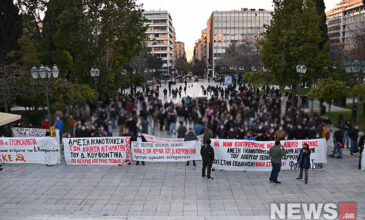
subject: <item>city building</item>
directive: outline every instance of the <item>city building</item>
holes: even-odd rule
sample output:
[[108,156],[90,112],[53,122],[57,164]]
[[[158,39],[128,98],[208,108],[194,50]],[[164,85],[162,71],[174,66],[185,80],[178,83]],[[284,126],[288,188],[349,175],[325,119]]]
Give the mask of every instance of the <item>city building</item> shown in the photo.
[[208,49],[207,40],[207,29],[203,29],[201,34],[201,38],[195,42],[193,58],[194,60],[197,59],[202,61],[203,60],[207,63],[208,63],[207,56],[208,58],[208,53],[207,47]]
[[173,68],[176,60],[175,55],[175,45],[176,39],[175,30],[172,21],[172,19],[168,11],[145,11],[143,14],[147,20],[146,25],[150,25],[146,32],[147,36],[147,47],[151,49],[151,53],[156,56],[161,58],[164,62],[162,69],[163,73],[168,76]]
[[263,9],[252,9],[242,8],[244,9],[229,11],[214,11],[211,15],[207,23],[207,53],[210,73],[214,76],[215,66],[215,61],[221,57],[225,53],[225,49],[232,43],[234,42],[238,44],[246,42],[256,42],[261,38],[261,34],[265,31],[264,25],[269,25],[272,17],[271,12]]
[[339,59],[343,60],[346,52],[349,52],[354,45],[353,36],[356,31],[360,29],[365,27],[365,11],[364,0],[342,0],[335,8],[326,12],[327,18],[328,33],[330,50],[330,57],[334,60]]
[[175,56],[176,60],[180,58],[182,58],[186,59],[185,45],[184,42],[176,41],[175,44]]

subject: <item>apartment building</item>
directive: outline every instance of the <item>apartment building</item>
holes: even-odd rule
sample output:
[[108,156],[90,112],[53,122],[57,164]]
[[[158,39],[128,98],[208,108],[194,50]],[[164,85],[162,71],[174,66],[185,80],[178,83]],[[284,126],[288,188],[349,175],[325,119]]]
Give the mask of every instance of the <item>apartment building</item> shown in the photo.
[[145,11],[143,14],[147,20],[146,25],[150,25],[146,33],[148,39],[146,43],[148,48],[151,48],[151,53],[156,56],[161,58],[164,61],[162,69],[164,75],[170,75],[170,70],[174,67],[176,58],[175,57],[175,45],[176,39],[175,30],[172,21],[172,19],[168,11]]
[[256,42],[260,39],[262,34],[265,30],[264,25],[269,25],[272,17],[271,11],[260,9],[250,9],[244,8],[240,10],[224,11],[214,11],[211,15],[207,23],[207,51],[210,68],[212,74],[214,77],[215,65],[215,61],[221,57],[225,53],[225,49],[232,43],[234,42],[238,44],[246,42]]
[[349,52],[354,45],[353,37],[359,29],[365,28],[365,11],[364,0],[342,0],[335,8],[326,12],[327,18],[328,33],[330,50],[330,57],[333,59],[344,59],[344,53]]
[[184,58],[186,59],[185,45],[184,42],[176,41],[175,44],[175,56],[176,60],[180,58]]

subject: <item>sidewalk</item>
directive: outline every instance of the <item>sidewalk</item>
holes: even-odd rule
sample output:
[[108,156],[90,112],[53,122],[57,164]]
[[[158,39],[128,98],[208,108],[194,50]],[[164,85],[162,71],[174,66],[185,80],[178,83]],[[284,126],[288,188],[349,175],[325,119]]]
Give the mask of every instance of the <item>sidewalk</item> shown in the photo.
[[[201,162],[196,166],[187,166],[183,163],[148,163],[144,166],[127,165],[122,167],[98,166],[67,166],[63,160],[59,166],[48,166],[32,164],[24,165],[4,165],[4,170],[0,172],[0,219],[62,219],[73,217],[72,219],[88,219],[94,217],[105,219],[135,219],[134,216],[159,216],[166,217],[160,219],[173,219],[169,216],[204,216],[196,218],[186,217],[182,219],[214,219],[206,216],[244,216],[253,219],[268,219],[270,203],[289,202],[356,202],[358,219],[365,218],[365,178],[364,171],[357,170],[358,160],[358,154],[351,157],[345,149],[343,159],[328,158],[328,163],[326,171],[309,171],[309,183],[305,184],[295,179],[298,175],[298,171],[281,171],[279,178],[283,183],[278,185],[268,183],[269,172],[228,172],[216,171],[212,173],[216,180],[209,181],[201,177]],[[333,149],[331,143],[328,152]]]

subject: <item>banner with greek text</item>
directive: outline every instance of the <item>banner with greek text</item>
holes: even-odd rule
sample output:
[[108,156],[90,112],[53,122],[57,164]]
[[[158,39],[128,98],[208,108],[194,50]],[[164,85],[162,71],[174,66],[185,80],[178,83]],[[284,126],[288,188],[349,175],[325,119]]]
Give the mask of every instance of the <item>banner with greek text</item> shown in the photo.
[[[31,128],[17,127],[13,127],[12,129],[12,133],[13,137],[45,137],[47,133],[47,132],[51,131],[49,129]],[[60,134],[58,129],[56,129],[56,137],[59,142],[60,139]]]
[[158,162],[178,162],[194,160],[201,160],[200,151],[200,147],[201,143],[198,141],[189,141],[185,142],[167,142],[163,143],[163,142],[159,143],[147,142],[132,142],[132,150],[133,160],[139,161]]
[[[168,138],[158,137],[146,134],[141,134],[146,138],[147,142],[158,143],[163,143],[170,142],[177,143],[184,142],[184,138]],[[201,143],[203,142],[203,139],[204,135],[199,135],[198,138]]]
[[60,150],[60,146],[56,139],[51,137],[37,137],[31,138],[0,138],[0,163],[30,163],[45,164],[52,165],[60,163],[60,157],[61,159]]
[[68,165],[114,165],[125,164],[130,162],[130,137],[102,137],[98,138],[63,138],[65,160]]
[[[220,170],[243,171],[271,171],[271,162],[269,154],[269,150],[274,145],[274,141],[265,142],[245,140],[236,140],[212,139],[212,144],[215,154],[215,159],[213,163],[213,168]],[[300,150],[305,142],[306,144],[307,142],[312,152],[310,159],[311,165],[311,169],[324,170],[327,163],[327,144],[325,139],[315,139],[311,140],[293,140],[281,141],[281,145],[283,145],[286,151],[286,155],[282,159],[282,170],[295,170],[298,168],[297,164],[297,160]]]

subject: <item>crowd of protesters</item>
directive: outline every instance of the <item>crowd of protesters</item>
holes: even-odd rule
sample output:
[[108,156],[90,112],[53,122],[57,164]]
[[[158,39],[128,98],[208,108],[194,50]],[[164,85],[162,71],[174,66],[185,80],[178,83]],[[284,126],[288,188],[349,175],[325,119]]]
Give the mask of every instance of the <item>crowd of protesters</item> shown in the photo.
[[[297,106],[297,97],[291,97],[290,93],[283,94],[277,89],[269,87],[253,90],[243,84],[239,85],[235,84],[228,86],[215,85],[206,87],[200,86],[205,97],[191,98],[188,91],[195,84],[186,83],[175,86],[171,84],[161,92],[159,85],[153,88],[144,87],[142,91],[121,95],[113,99],[105,99],[90,105],[91,121],[82,115],[69,116],[66,123],[71,130],[67,137],[100,137],[111,136],[118,126],[120,136],[130,136],[134,139],[143,133],[148,134],[154,134],[158,131],[166,131],[171,137],[184,138],[190,127],[196,136],[204,135],[206,140],[210,138],[229,139],[240,139],[264,141],[305,139],[322,138],[329,139],[331,130],[333,131],[334,149],[330,156],[342,159],[342,149],[347,147],[352,155],[363,149],[364,136],[358,142],[359,128],[350,121],[345,121],[340,115],[336,127],[331,126],[333,122],[325,116],[321,116],[315,113],[311,116]],[[167,101],[167,95],[176,101]],[[283,96],[287,100],[283,104]],[[45,127],[48,121],[44,121]]]

